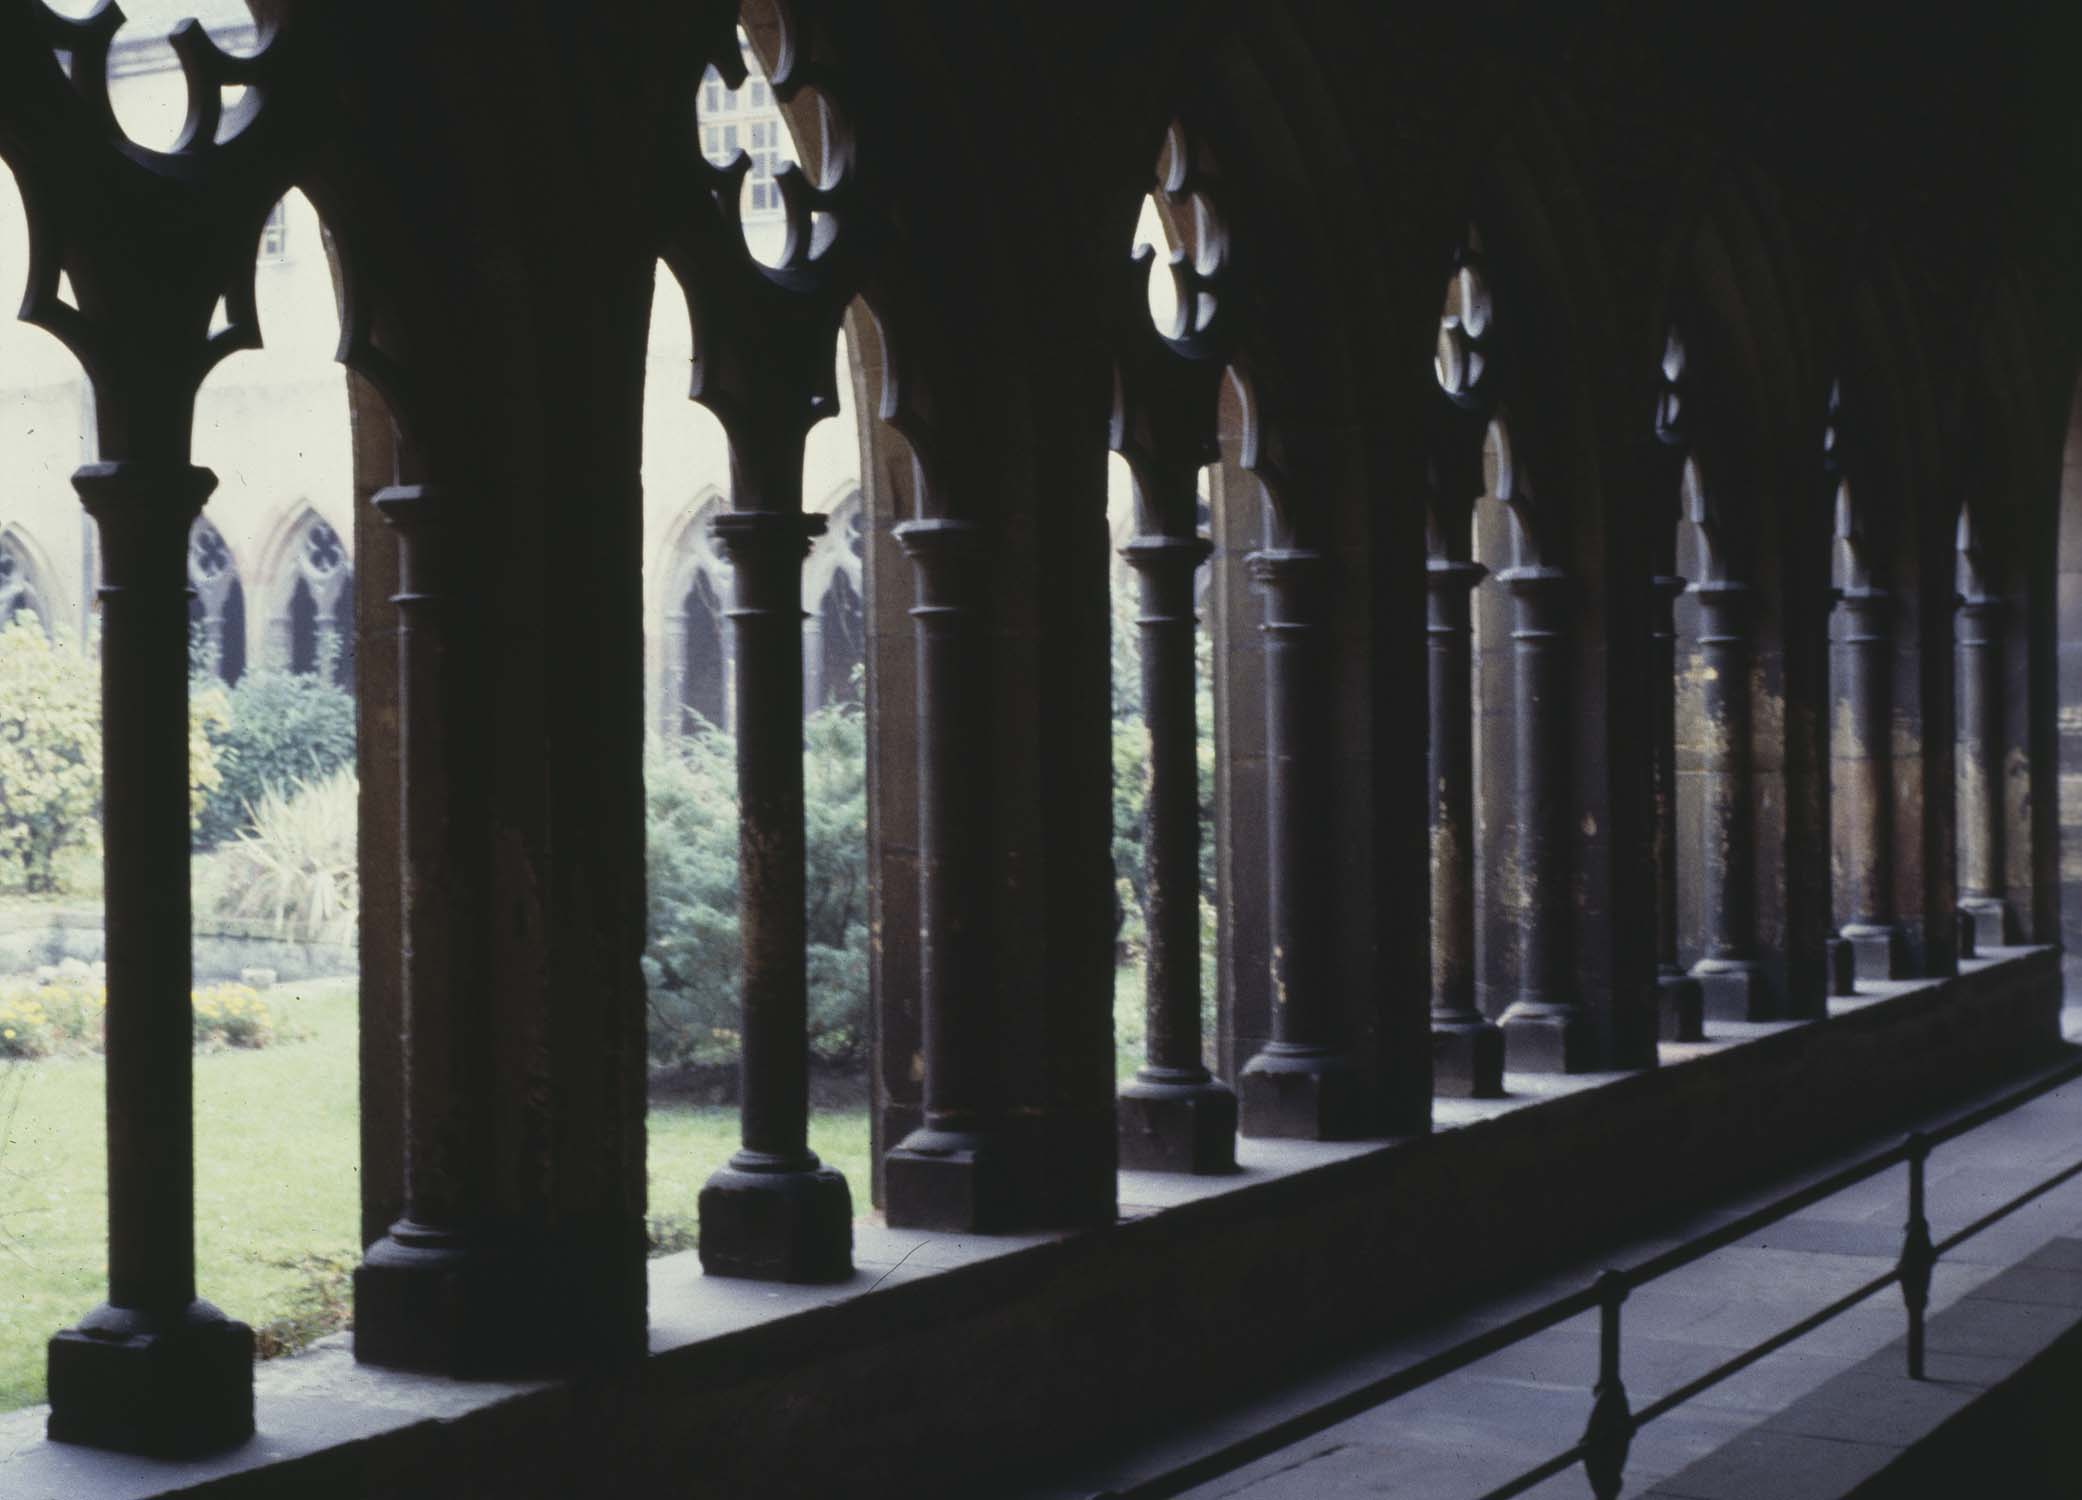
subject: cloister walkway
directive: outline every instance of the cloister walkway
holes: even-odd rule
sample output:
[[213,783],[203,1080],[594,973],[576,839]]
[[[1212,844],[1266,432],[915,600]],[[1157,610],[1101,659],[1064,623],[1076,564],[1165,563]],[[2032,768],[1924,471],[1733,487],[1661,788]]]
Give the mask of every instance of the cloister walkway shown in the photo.
[[[1471,1500],[1575,1444],[1583,1434],[1598,1357],[1597,1314],[1587,1313],[1188,1493],[1190,1500],[1340,1500],[1363,1495]],[[1901,1249],[1906,1177],[1890,1170],[1634,1292],[1625,1303],[1623,1376],[1635,1411],[1892,1267]],[[1882,1142],[1867,1142],[1670,1227],[1665,1234],[1624,1244],[1357,1358],[1346,1360],[1208,1422],[1166,1433],[1133,1451],[1090,1456],[1029,1490],[1020,1500],[1077,1500],[1132,1484],[1371,1382],[1586,1284],[1606,1267],[1630,1265],[1727,1222],[1850,1162]],[[1899,1291],[1889,1289],[1637,1431],[1628,1457],[1625,1496],[1643,1495],[1902,1337],[1905,1317]],[[2082,1080],[2077,1080],[1934,1150],[1927,1169],[1932,1236],[1942,1237],[2082,1156]],[[1932,1318],[2057,1236],[2082,1236],[2082,1180],[2076,1178],[1943,1257],[1936,1270],[1929,1303]],[[1774,1437],[1774,1447],[1757,1449],[1753,1493],[1786,1500],[1833,1494],[1831,1456],[1856,1464],[1842,1437]],[[1942,1347],[1932,1343],[1929,1377],[1956,1386],[2000,1378],[2011,1364]],[[1591,1492],[1579,1467],[1526,1492],[1543,1500],[1580,1500]],[[2061,1020],[2069,1044],[2082,1044],[2082,997],[2070,996]],[[1969,1101],[1931,1115],[1932,1125],[1970,1108]],[[1790,1475],[1786,1442],[1804,1446]],[[2049,1330],[2075,1317],[2047,1312]]]

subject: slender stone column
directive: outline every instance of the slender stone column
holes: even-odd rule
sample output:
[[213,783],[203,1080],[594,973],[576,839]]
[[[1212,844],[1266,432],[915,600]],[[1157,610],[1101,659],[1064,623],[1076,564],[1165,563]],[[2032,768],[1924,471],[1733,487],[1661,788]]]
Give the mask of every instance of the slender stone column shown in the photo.
[[1865,587],[1843,591],[1837,605],[1835,721],[1831,734],[1834,765],[1833,812],[1837,827],[1837,876],[1845,882],[1839,904],[1847,915],[1839,934],[1851,951],[1856,978],[1888,981],[1908,976],[1908,952],[1894,914],[1894,786],[1892,748],[1894,599],[1885,589]]
[[93,464],[75,473],[74,485],[99,528],[103,564],[101,640],[107,990],[105,1052],[107,1089],[108,1299],[48,1344],[49,1438],[160,1456],[194,1455],[239,1443],[253,1431],[252,1332],[196,1297],[193,1221],[194,1186],[187,686],[187,531],[216,482],[210,471],[181,463],[129,462]]
[[1957,644],[1960,717],[1960,909],[1972,917],[1977,953],[2006,944],[2010,933],[2004,874],[2005,840],[2005,746],[2003,688],[2006,600],[1977,594],[1961,600],[1958,610]]
[[920,893],[919,980],[923,1049],[923,1121],[884,1158],[885,1216],[892,1226],[990,1232],[1014,1227],[1013,1162],[1005,1136],[989,968],[984,830],[987,822],[977,736],[988,712],[981,682],[985,619],[979,604],[985,563],[982,528],[976,522],[938,517],[904,523],[893,534],[915,564],[917,601],[913,609],[916,651]]
[[1754,602],[1752,588],[1739,581],[1710,581],[1690,585],[1699,609],[1704,818],[1701,869],[1706,951],[1691,970],[1701,983],[1707,1019],[1752,1021],[1770,1018],[1769,990],[1758,956],[1751,688]]
[[[267,622],[264,664],[272,670],[290,672],[294,661],[294,631],[292,619],[286,611],[270,616]],[[212,620],[213,629],[222,630],[222,620]]]
[[485,773],[453,711],[466,670],[458,647],[451,567],[453,517],[445,498],[430,486],[386,488],[372,502],[399,537],[398,650],[400,908],[404,1102],[403,1216],[369,1249],[355,1275],[355,1354],[362,1362],[450,1374],[478,1374],[498,1365],[502,1329],[514,1310],[494,1284],[500,1274],[487,1201],[492,1170],[493,1044],[488,978],[470,935],[482,925],[481,894],[467,848],[474,786]]
[[688,649],[687,640],[690,624],[688,612],[683,608],[669,611],[666,615],[662,657],[663,669],[657,717],[659,731],[669,739],[677,739],[686,733],[687,717],[685,706]]
[[1199,819],[1194,586],[1198,566],[1213,550],[1204,538],[1144,535],[1124,546],[1121,554],[1140,576],[1141,611],[1138,617],[1143,708],[1150,739],[1150,785],[1143,836],[1148,883],[1145,981],[1146,1061],[1119,1093],[1117,1112],[1120,1165],[1149,1170],[1219,1173],[1235,1169],[1236,1095],[1212,1077],[1202,1060],[1199,928]]
[[1265,600],[1267,909],[1272,1039],[1243,1069],[1238,1086],[1242,1133],[1248,1136],[1338,1140],[1362,1137],[1374,1126],[1359,1074],[1337,1039],[1338,1025],[1324,978],[1327,893],[1322,849],[1329,830],[1327,705],[1324,700],[1324,558],[1314,550],[1269,549],[1253,553],[1247,562]]
[[1513,600],[1516,877],[1511,894],[1520,919],[1520,969],[1515,999],[1499,1022],[1516,1070],[1573,1073],[1595,1069],[1601,1061],[1595,1024],[1580,1001],[1575,971],[1573,863],[1574,847],[1571,664],[1575,581],[1559,568],[1534,565],[1505,569],[1496,576]]
[[1503,1092],[1503,1035],[1475,1004],[1476,963],[1472,735],[1471,592],[1488,570],[1478,563],[1434,558],[1427,567],[1429,688],[1428,762],[1430,791],[1431,901],[1431,1023],[1434,1094],[1456,1097],[1500,1097]]
[[733,564],[732,628],[737,692],[735,713],[740,823],[740,927],[742,951],[741,1149],[705,1184],[699,1200],[701,1260],[707,1273],[799,1282],[840,1281],[851,1275],[852,1209],[847,1183],[808,1148],[808,1084],[801,564],[827,518],[790,511],[735,510],[718,515],[713,524],[719,544]]
[[1684,972],[1679,960],[1678,919],[1679,887],[1678,864],[1675,696],[1676,638],[1673,603],[1686,587],[1685,578],[1659,575],[1651,579],[1650,683],[1648,695],[1653,739],[1650,762],[1656,876],[1658,1028],[1660,1039],[1685,1042],[1703,1040],[1703,994],[1698,980]]
[[824,626],[821,611],[814,608],[803,612],[802,631],[802,704],[805,714],[815,713],[823,704],[824,648]]

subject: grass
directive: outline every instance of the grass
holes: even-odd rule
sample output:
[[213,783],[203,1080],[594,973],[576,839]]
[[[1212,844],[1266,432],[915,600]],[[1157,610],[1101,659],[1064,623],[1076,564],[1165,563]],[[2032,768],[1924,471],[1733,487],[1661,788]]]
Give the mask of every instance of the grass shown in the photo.
[[[260,1052],[228,1051],[196,1057],[196,1239],[201,1295],[254,1327],[267,1348],[282,1353],[338,1325],[348,1275],[358,1253],[355,989],[352,979],[274,989],[267,998],[278,1022],[303,1034]],[[8,1122],[0,1160],[0,1280],[7,1287],[4,1317],[0,1317],[0,1410],[44,1399],[44,1341],[104,1298],[106,1221],[103,1070],[98,1055],[16,1065],[0,1081],[0,1118]]]
[[[196,1230],[200,1294],[255,1329],[263,1358],[291,1352],[350,1323],[352,1269],[359,1256],[356,982],[344,979],[277,987],[265,996],[287,1038],[263,1050],[207,1053],[196,1057]],[[103,1071],[98,1055],[0,1067],[0,1411],[43,1401],[45,1340],[105,1297],[106,1222]],[[699,1187],[738,1145],[736,1109],[661,1104],[650,1113],[650,1202],[654,1245],[662,1252],[693,1246]],[[858,1213],[870,1207],[867,1111],[820,1112],[812,1123],[812,1148],[847,1177]]]

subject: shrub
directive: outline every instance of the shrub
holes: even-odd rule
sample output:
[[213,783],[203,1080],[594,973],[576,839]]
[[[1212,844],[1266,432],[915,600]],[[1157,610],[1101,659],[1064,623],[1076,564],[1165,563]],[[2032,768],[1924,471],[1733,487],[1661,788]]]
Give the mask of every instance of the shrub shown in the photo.
[[[96,982],[35,984],[19,981],[0,986],[0,1059],[28,1060],[65,1052],[99,1051],[103,1044],[107,998],[105,986]],[[192,1034],[195,1045],[208,1049],[265,1047],[276,1039],[277,1031],[268,1005],[256,990],[239,984],[219,984],[192,993]]]
[[[1117,957],[1125,962],[1139,955],[1147,939],[1143,914],[1148,895],[1143,828],[1150,784],[1148,731],[1142,715],[1139,640],[1132,589],[1120,589],[1113,598],[1112,677],[1113,854],[1116,877],[1115,910]],[[1200,813],[1199,885],[1202,902],[1211,905],[1215,898],[1214,758],[1211,634],[1203,628],[1196,637],[1196,719]],[[1203,984],[1211,994],[1216,949],[1210,940],[1202,948]]]
[[269,785],[248,812],[249,826],[217,854],[206,892],[215,915],[266,920],[278,937],[306,943],[351,941],[358,917],[358,781],[352,770],[337,770],[314,782],[294,781],[286,788]]
[[62,850],[90,846],[97,840],[101,759],[98,669],[94,660],[47,639],[34,617],[24,614],[0,627],[0,854],[15,881],[30,893],[53,893],[61,888],[54,862]]
[[259,806],[269,787],[283,787],[300,780],[316,781],[354,762],[356,727],[353,696],[322,675],[256,670],[245,673],[227,698],[224,720],[212,732],[222,782],[206,797],[200,813],[198,844],[213,848],[251,826],[249,810]]
[[225,983],[195,992],[192,997],[193,1038],[197,1047],[262,1049],[274,1040],[275,1033],[270,1010],[257,991],[245,985]]
[[[669,744],[653,744],[647,765],[649,937],[643,963],[649,993],[651,1057],[659,1065],[723,1063],[738,1056],[741,1024],[737,808],[734,741],[712,727]],[[864,1052],[867,1026],[865,729],[857,708],[841,705],[820,710],[805,724],[806,902],[810,1042],[814,1055],[832,1064],[855,1064]]]

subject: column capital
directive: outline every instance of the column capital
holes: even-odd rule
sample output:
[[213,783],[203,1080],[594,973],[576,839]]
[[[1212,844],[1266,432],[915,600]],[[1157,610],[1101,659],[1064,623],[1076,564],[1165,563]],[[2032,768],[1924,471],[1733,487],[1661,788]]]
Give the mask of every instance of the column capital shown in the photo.
[[806,557],[815,540],[826,532],[830,518],[822,513],[755,510],[732,510],[719,513],[711,519],[711,529],[722,552],[734,564],[752,567],[768,562],[784,560],[797,562]]
[[2005,597],[1985,594],[1964,594],[1955,596],[1955,607],[1959,613],[1970,618],[1998,619],[2008,610],[2009,602]]
[[219,482],[212,470],[186,463],[139,460],[120,460],[86,464],[75,471],[71,481],[89,515],[106,527],[145,520],[177,518],[183,529],[192,523]]
[[1314,578],[1326,560],[1322,552],[1311,549],[1289,548],[1263,548],[1248,554],[1246,562],[1250,577],[1263,588],[1278,589]]
[[385,522],[400,532],[408,535],[429,528],[447,515],[446,495],[440,486],[427,484],[389,486],[376,492],[370,502]]
[[1213,554],[1213,543],[1205,537],[1146,534],[1136,536],[1119,549],[1119,556],[1138,571],[1148,572],[1173,567],[1189,573]]
[[1573,575],[1563,569],[1546,565],[1522,565],[1498,570],[1494,576],[1499,584],[1515,594],[1526,595],[1559,593],[1574,584]]
[[893,536],[916,567],[917,601],[909,612],[914,619],[961,614],[973,609],[976,592],[970,581],[981,568],[984,556],[985,527],[980,522],[955,518],[927,518],[901,523],[893,529]]
[[1429,558],[1426,565],[1426,587],[1433,594],[1472,591],[1489,573],[1487,566],[1472,561],[1442,558]]

